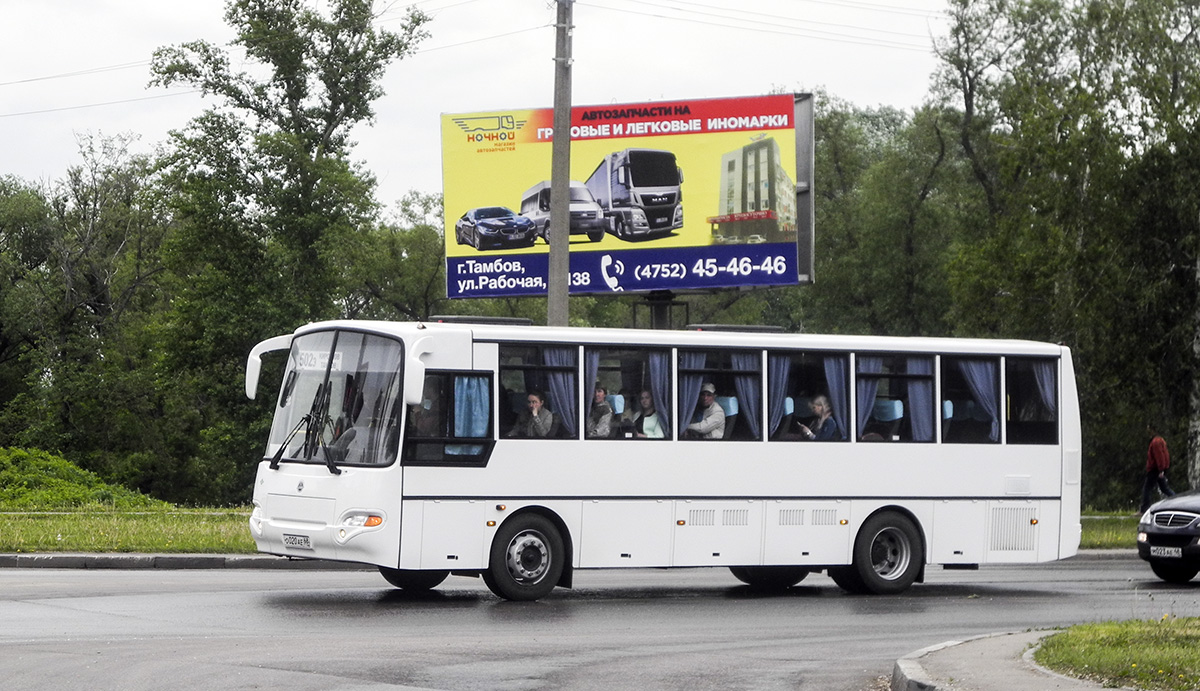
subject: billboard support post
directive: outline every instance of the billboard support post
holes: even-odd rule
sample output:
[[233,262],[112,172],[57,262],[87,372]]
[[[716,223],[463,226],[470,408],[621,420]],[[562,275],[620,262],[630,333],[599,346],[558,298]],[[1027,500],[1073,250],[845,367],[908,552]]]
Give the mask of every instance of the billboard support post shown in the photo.
[[569,313],[568,300],[569,245],[570,239],[570,202],[569,198],[571,123],[571,44],[573,0],[558,0],[556,43],[553,130],[551,173],[551,204],[549,245],[547,324],[551,326],[567,326]]

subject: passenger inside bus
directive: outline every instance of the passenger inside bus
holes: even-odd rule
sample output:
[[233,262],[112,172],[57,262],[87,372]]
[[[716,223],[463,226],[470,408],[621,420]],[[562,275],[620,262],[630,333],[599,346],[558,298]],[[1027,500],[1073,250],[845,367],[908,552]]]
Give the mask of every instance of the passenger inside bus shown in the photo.
[[636,415],[634,423],[634,434],[639,438],[663,439],[665,435],[661,421],[653,402],[653,397],[650,391],[644,389],[639,395],[639,411]]
[[607,438],[611,436],[613,420],[613,409],[607,400],[607,391],[603,386],[597,385],[594,390],[594,395],[588,418],[586,433],[587,438]]
[[701,388],[697,410],[698,420],[689,424],[685,431],[686,438],[693,439],[723,439],[726,425],[725,412],[716,401],[716,392],[715,385],[710,382],[704,382]]
[[833,416],[831,403],[827,396],[820,394],[811,399],[809,406],[815,418],[807,425],[798,422],[800,433],[802,439],[821,441],[842,440],[842,435]]
[[527,411],[523,412],[518,419],[517,424],[508,432],[507,437],[526,438],[554,438],[560,436],[560,421],[558,417],[545,407],[545,395],[540,391],[532,390],[527,393]]

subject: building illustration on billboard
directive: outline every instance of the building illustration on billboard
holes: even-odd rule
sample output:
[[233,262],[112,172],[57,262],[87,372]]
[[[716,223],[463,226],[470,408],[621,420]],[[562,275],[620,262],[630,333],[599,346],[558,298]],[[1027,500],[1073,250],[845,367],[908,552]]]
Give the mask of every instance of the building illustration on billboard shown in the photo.
[[773,138],[765,138],[723,155],[721,162],[721,179],[718,203],[720,214],[707,219],[712,228],[713,242],[717,244],[796,242],[796,202],[793,183],[782,163],[779,145]]
[[[794,285],[811,281],[812,233],[812,96],[786,95],[573,107],[571,124],[569,286],[572,294],[665,291],[684,292],[732,287]],[[444,115],[442,121],[447,295],[453,298],[545,295],[548,286],[551,149],[555,132],[550,108]]]

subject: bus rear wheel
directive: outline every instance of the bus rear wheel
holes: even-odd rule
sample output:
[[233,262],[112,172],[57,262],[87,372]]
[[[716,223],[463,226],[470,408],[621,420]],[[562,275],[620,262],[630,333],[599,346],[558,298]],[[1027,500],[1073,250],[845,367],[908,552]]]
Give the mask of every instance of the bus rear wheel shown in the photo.
[[740,581],[754,589],[763,590],[782,590],[795,585],[804,580],[810,571],[801,567],[783,566],[758,566],[754,567],[730,567],[731,574]]
[[864,523],[855,540],[852,565],[830,568],[828,573],[841,588],[853,593],[882,594],[895,594],[907,590],[916,579],[924,562],[923,549],[919,533],[914,523],[904,515],[889,511],[874,515]]
[[563,572],[565,552],[560,534],[551,521],[540,515],[528,514],[513,517],[500,526],[492,544],[488,568],[483,574],[484,582],[493,593],[504,599],[518,601],[531,601],[539,599],[550,593],[558,582]]
[[384,579],[393,586],[400,589],[415,591],[430,590],[443,582],[449,575],[449,571],[439,570],[414,570],[394,569],[380,566],[379,570]]

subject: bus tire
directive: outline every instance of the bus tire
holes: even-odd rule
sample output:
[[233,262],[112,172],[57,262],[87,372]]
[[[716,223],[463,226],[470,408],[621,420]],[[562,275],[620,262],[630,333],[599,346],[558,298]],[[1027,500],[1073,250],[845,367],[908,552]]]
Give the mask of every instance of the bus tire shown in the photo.
[[501,525],[492,543],[488,568],[483,574],[484,582],[493,593],[504,599],[518,601],[531,601],[539,599],[550,593],[558,582],[563,572],[565,552],[562,538],[553,523],[545,517],[535,514],[522,514],[511,518]]
[[423,591],[432,589],[443,582],[449,575],[449,571],[439,570],[414,570],[396,569],[380,566],[379,570],[384,579],[393,586],[400,589],[414,591]]
[[[847,590],[872,594],[896,594],[907,590],[919,575],[924,559],[921,537],[915,524],[907,517],[897,512],[887,511],[872,515],[862,526],[855,540],[852,563],[848,568],[849,574],[843,572],[839,574],[851,587],[841,586]],[[841,585],[838,576],[834,576],[835,569],[830,569],[830,575]],[[862,589],[853,589],[860,584]]]
[[799,583],[808,575],[809,570],[800,567],[786,566],[754,566],[750,567],[730,567],[730,571],[735,578],[754,589],[761,590],[783,590]]

